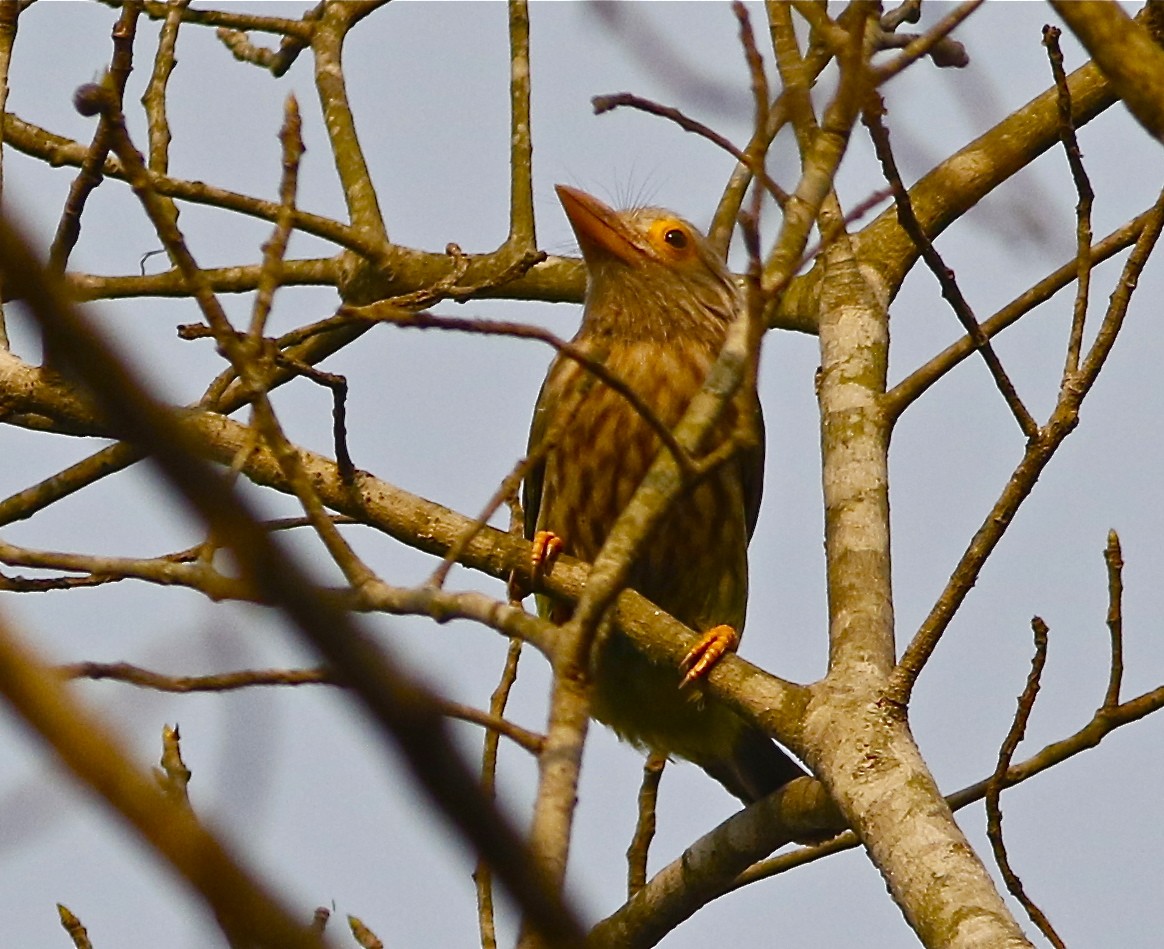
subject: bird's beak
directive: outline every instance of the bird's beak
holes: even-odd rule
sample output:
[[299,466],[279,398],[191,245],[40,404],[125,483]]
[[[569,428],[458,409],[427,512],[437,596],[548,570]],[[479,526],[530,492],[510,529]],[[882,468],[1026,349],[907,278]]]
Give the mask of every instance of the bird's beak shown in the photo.
[[642,260],[643,251],[638,242],[637,236],[614,210],[599,200],[580,190],[559,184],[554,186],[586,260],[593,263],[595,256],[611,256],[627,264],[636,264]]

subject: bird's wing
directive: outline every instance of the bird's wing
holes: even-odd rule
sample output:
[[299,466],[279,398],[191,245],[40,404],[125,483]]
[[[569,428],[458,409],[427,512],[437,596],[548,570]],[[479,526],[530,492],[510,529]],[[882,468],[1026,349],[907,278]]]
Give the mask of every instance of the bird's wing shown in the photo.
[[[527,539],[532,539],[537,528],[537,520],[541,504],[543,483],[546,462],[543,456],[538,462],[530,467],[523,480],[522,499],[524,518],[524,532]],[[553,414],[551,407],[554,401],[547,397],[553,374],[552,366],[540,389],[533,414],[527,447],[527,457],[533,454],[539,447],[546,436]]]
[[757,522],[762,498],[765,464],[765,451],[766,437],[762,410],[758,400],[753,393],[754,405],[759,433],[758,445],[741,451],[738,461],[741,472],[741,481],[746,516],[747,536],[750,541]]

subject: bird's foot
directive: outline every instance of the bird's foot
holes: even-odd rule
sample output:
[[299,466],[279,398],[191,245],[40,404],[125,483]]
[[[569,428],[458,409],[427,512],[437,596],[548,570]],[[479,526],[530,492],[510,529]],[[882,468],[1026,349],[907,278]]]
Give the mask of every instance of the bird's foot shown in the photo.
[[563,548],[563,540],[552,531],[544,530],[535,532],[532,540],[531,557],[531,575],[535,580],[544,575]]
[[531,541],[531,551],[529,565],[529,573],[527,577],[517,570],[511,571],[508,581],[508,596],[511,601],[519,602],[523,600],[532,592],[532,588],[545,574],[563,547],[563,540],[551,531],[537,531]]
[[679,688],[686,687],[695,681],[706,676],[714,666],[725,654],[735,651],[741,639],[735,629],[728,625],[719,625],[704,633],[697,644],[687,653],[682,662],[680,668],[685,673]]

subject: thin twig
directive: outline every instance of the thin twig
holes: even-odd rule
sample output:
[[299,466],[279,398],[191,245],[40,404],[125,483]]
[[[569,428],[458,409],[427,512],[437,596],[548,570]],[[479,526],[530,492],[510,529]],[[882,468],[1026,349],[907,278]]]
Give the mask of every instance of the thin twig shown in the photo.
[[[964,336],[928,361],[896,385],[885,395],[886,411],[895,418],[949,371],[977,350],[970,336]],[[1013,324],[1077,278],[1077,258],[1073,258],[1033,285],[981,324],[984,334],[991,339]],[[1145,225],[1154,213],[1149,209],[1117,229],[1091,248],[1090,257],[1093,266],[1103,262],[1137,241]]]
[[802,163],[803,171],[790,201],[783,207],[784,215],[781,230],[765,261],[763,287],[770,306],[780,299],[799,266],[811,231],[826,200],[833,192],[832,183],[851,136],[854,118],[867,91],[864,53],[860,38],[861,25],[870,8],[853,7],[857,14],[852,26],[857,33],[844,49],[839,60],[840,80],[835,94],[823,112],[820,126],[823,134],[814,136],[809,154]]
[[[173,263],[180,269],[216,341],[255,400],[256,422],[279,460],[327,549],[355,588],[368,580],[372,574],[329,521],[308,480],[303,476],[297,453],[287,441],[266,397],[267,383],[255,360],[259,354],[248,337],[241,338],[231,325],[219,301],[208,286],[177,225],[177,213],[172,201],[156,194],[142,158],[131,141],[117,99],[102,87],[88,86],[76,93],[79,110],[100,112],[109,129],[110,143],[125,167],[132,186]],[[281,211],[277,219],[275,237],[269,242],[260,283],[271,280],[290,231],[293,203],[288,204],[288,194],[293,194],[297,179],[298,162],[303,149],[299,134],[298,108],[293,98],[288,100],[283,136],[284,152]],[[269,302],[270,290],[259,297]]]
[[57,907],[60,921],[62,926],[70,936],[75,949],[94,949],[86,929],[79,918],[64,904],[58,903]]
[[313,916],[311,926],[312,931],[322,937],[326,929],[327,924],[330,918],[330,910],[326,907],[316,907]]
[[[473,873],[478,905],[478,918],[482,949],[496,949],[496,939],[492,873],[487,861],[479,858]],[[491,696],[489,711],[491,715],[502,719],[510,692],[516,681],[523,641],[517,638],[510,638],[505,663],[497,686]],[[494,797],[496,792],[496,772],[499,743],[497,730],[489,729],[485,732],[482,753],[481,784],[483,793],[489,797]]]
[[1043,912],[1027,894],[1020,879],[1011,866],[1002,834],[1002,813],[999,800],[1004,778],[1008,771],[1015,752],[1025,733],[1025,729],[1038,694],[1041,676],[1046,661],[1048,640],[1048,627],[1042,619],[1036,616],[1032,620],[1035,650],[1026,684],[1020,697],[1012,724],[1001,746],[995,771],[987,783],[985,802],[987,817],[987,833],[998,866],[1008,889],[1024,908],[1030,918],[1056,949],[1066,949],[1064,944]]
[[665,755],[650,753],[644,763],[642,779],[638,796],[638,814],[634,834],[626,853],[628,869],[628,899],[633,898],[646,884],[649,849],[656,830],[656,809],[658,790],[667,760]]
[[[175,298],[185,296],[187,291],[180,271],[174,267],[155,274],[115,275],[93,275],[74,271],[66,275],[66,281],[79,300],[118,299],[141,297]],[[287,260],[285,265],[284,286],[335,286],[340,270],[335,256]],[[220,293],[249,293],[256,289],[262,265],[248,264],[205,269],[204,274],[212,289]],[[163,252],[156,250],[142,256],[146,258]],[[303,215],[297,211],[296,220],[298,226]],[[154,176],[156,181],[170,180]]]
[[863,122],[869,130],[884,176],[894,191],[899,223],[914,241],[923,259],[940,284],[943,296],[948,302],[965,330],[974,341],[995,383],[1027,439],[1033,439],[1040,429],[1024,405],[957,284],[954,273],[945,263],[915,216],[909,194],[902,181],[891,148],[888,130],[883,121],[885,111],[883,99],[873,93],[863,111]]
[[[257,669],[193,676],[184,675],[172,676],[124,662],[79,662],[56,667],[56,671],[62,678],[115,681],[154,691],[180,694],[221,693],[259,687],[291,687],[309,685],[344,686],[343,680],[325,667],[298,669]],[[503,707],[498,711],[483,712],[471,706],[439,698],[438,703],[445,716],[485,727],[488,740],[496,741],[497,736],[507,737],[520,747],[534,754],[540,750],[544,737],[502,718]]]
[[189,809],[190,803],[188,787],[192,774],[182,758],[180,743],[180,732],[177,726],[164,725],[162,732],[162,753],[160,761],[161,769],[155,769],[154,774],[162,791],[174,804]]
[[964,552],[946,586],[899,661],[888,691],[892,700],[906,706],[917,677],[928,660],[953,616],[976,581],[983,565],[1009,526],[1022,503],[1030,493],[1036,481],[1062,443],[1078,423],[1080,408],[1104,365],[1122,326],[1138,279],[1164,227],[1164,194],[1162,190],[1155,205],[1146,217],[1133,250],[1125,263],[1094,341],[1074,379],[1061,387],[1056,405],[1047,424],[1040,429],[1038,437],[1028,442],[1022,458],[992,509]]
[[[1164,709],[1164,686],[1160,686],[1110,709],[1097,710],[1091,720],[1073,734],[1049,744],[1026,760],[1009,768],[1002,782],[1004,788],[1015,787],[1068,760],[1095,747],[1108,735],[1117,729]],[[724,889],[725,893],[860,845],[855,835],[850,830],[823,844],[805,848],[758,862],[740,875],[731,886]],[[990,776],[946,796],[948,803],[956,812],[985,798]]]
[[[223,10],[187,8],[182,15],[183,22],[206,26],[223,27],[245,31],[256,31],[310,38],[310,26],[302,20],[289,19]],[[146,0],[143,5],[145,14],[153,20],[165,19],[169,12],[169,4],[161,0]],[[113,8],[123,6],[127,0],[100,0]]]
[[346,482],[350,484],[354,477],[355,469],[348,445],[346,419],[348,384],[346,377],[322,370],[279,353],[275,358],[275,366],[292,370],[295,374],[308,379],[330,390],[333,398],[332,416],[333,422],[332,428],[333,444],[338,469]]
[[349,914],[347,920],[352,935],[360,949],[384,949],[384,944],[379,938],[360,918]]
[[82,115],[99,114],[108,131],[110,146],[122,163],[129,181],[173,263],[181,271],[189,290],[207,322],[215,332],[219,344],[229,356],[232,350],[237,356],[239,348],[233,339],[233,329],[221,305],[210,288],[190,251],[177,224],[178,213],[172,200],[158,193],[141,154],[130,140],[119,98],[104,86],[92,84],[79,88],[75,95],[75,105]]
[[159,34],[158,46],[150,79],[141,99],[147,117],[148,127],[149,156],[148,165],[151,172],[162,175],[167,175],[171,137],[167,108],[167,85],[177,63],[176,46],[179,29],[184,12],[189,5],[190,0],[170,0],[165,20]]
[[769,0],[766,4],[772,46],[783,89],[781,100],[792,122],[802,162],[811,147],[811,139],[819,127],[810,96],[811,81],[808,67],[800,51],[792,18],[792,7],[781,0]]
[[[735,226],[745,193],[753,176],[752,170],[744,162],[739,162],[731,175],[718,204],[708,236],[713,246],[721,250],[726,257],[731,234]],[[767,111],[767,123],[756,146],[757,153],[766,155],[773,141],[790,117],[790,96],[785,88],[773,101]],[[811,85],[832,59],[832,54],[822,47],[810,48],[804,58],[806,81]],[[766,5],[771,32],[777,29],[774,25],[774,15],[780,15],[787,4],[773,0]]]
[[591,97],[591,101],[596,116],[623,107],[629,107],[673,121],[686,131],[699,135],[726,151],[747,167],[771,195],[778,205],[784,206],[789,197],[788,193],[773,181],[762,166],[757,166],[751,157],[724,137],[707,126],[687,116],[679,110],[630,93],[617,93]]
[[297,100],[293,94],[287,97],[284,107],[284,121],[279,134],[282,151],[282,171],[279,188],[279,212],[276,218],[274,231],[263,246],[263,259],[248,334],[252,346],[257,346],[264,334],[276,290],[281,286],[284,260],[294,221],[300,164],[304,151],[301,120]]
[[297,669],[253,669],[201,675],[169,675],[124,662],[99,662],[85,661],[58,666],[55,670],[63,679],[109,680],[161,692],[180,694],[227,692],[256,687],[290,687],[304,685],[339,685],[335,676],[324,667]]
[[[893,189],[888,186],[872,192],[865,198],[850,208],[844,215],[841,229],[847,230],[848,226],[860,220],[872,210],[887,199],[893,196]],[[830,232],[823,235],[815,244],[808,247],[804,252],[800,262],[796,269],[800,269],[814,259],[821,253],[831,240],[835,239],[838,234]]]
[[[81,218],[89,196],[103,180],[103,168],[111,146],[110,120],[103,117],[96,130],[79,172],[72,184],[49,251],[49,268],[54,273],[63,274],[81,232]],[[112,32],[114,50],[108,74],[108,90],[119,111],[126,83],[132,69],[133,43],[142,4],[135,2],[126,2]]]
[[1119,537],[1115,530],[1110,530],[1108,536],[1104,556],[1108,577],[1108,601],[1107,624],[1110,635],[1110,663],[1109,680],[1102,707],[1105,710],[1118,707],[1124,669],[1122,623],[1122,601],[1123,587],[1122,572],[1124,564]]
[[[278,214],[278,203],[191,180],[156,175],[151,179],[155,190],[163,196],[215,207],[273,222]],[[53,165],[81,166],[89,152],[88,146],[25,121],[10,113],[4,116],[5,141],[15,149]],[[377,242],[358,228],[321,215],[300,211],[296,215],[296,228],[352,251],[383,267],[392,265],[392,250]],[[418,260],[426,264],[438,255],[397,248],[395,252],[396,268]],[[127,174],[121,163],[109,157],[100,172],[106,177],[126,180]],[[114,287],[130,281],[129,286],[138,287],[141,278],[107,278]],[[105,278],[90,277],[81,284],[90,285]],[[179,296],[183,289],[177,285],[170,291]],[[144,289],[137,292],[144,293],[152,292]]]
[[349,99],[342,61],[343,47],[350,30],[371,9],[369,4],[347,3],[327,3],[322,9],[320,18],[313,25],[311,44],[314,60],[314,80],[325,122],[331,154],[343,193],[350,222],[383,248],[389,243],[388,231],[358,137]]
[[[739,35],[749,73],[753,104],[753,132],[744,151],[744,163],[750,168],[764,169],[770,140],[766,135],[769,111],[769,85],[763,61],[758,49],[746,7],[740,0],[733,0],[732,9],[739,25]],[[758,191],[753,202],[753,216],[758,219],[760,201]],[[727,242],[721,248],[726,259]]]
[[487,335],[497,335],[536,340],[546,343],[566,357],[577,363],[625,399],[630,406],[654,432],[689,478],[698,473],[689,453],[684,450],[670,430],[641,398],[635,390],[613,373],[600,361],[579,347],[540,327],[513,322],[440,316],[424,312],[416,313],[376,304],[366,307],[342,307],[339,312],[389,322],[401,327],[422,329],[435,328]]
[[1063,65],[1063,56],[1059,44],[1061,32],[1058,28],[1048,25],[1043,27],[1043,42],[1046,48],[1058,96],[1059,132],[1078,196],[1076,211],[1077,222],[1076,295],[1064,371],[1065,382],[1078,371],[1085,322],[1092,265],[1091,254],[1091,211],[1094,199],[1094,192],[1083,164],[1072,116],[1071,95]]
[[510,67],[510,217],[507,244],[515,251],[525,254],[536,251],[536,237],[533,201],[532,170],[532,125],[530,115],[530,50],[528,5],[526,0],[510,0],[508,7]]
[[322,3],[306,11],[301,22],[309,28],[296,35],[287,34],[282,36],[278,49],[273,51],[253,44],[245,31],[221,26],[216,30],[216,36],[239,61],[251,63],[267,70],[276,78],[285,75],[301,53],[310,46],[313,30],[311,26],[319,19]]
[[[425,583],[438,587],[443,586],[452,567],[458,560],[466,548],[502,505],[511,499],[516,499],[518,490],[528,473],[542,461],[555,442],[548,437],[532,452],[519,460],[511,471],[503,480],[474,520],[471,526],[445,554]],[[522,589],[519,579],[515,576],[511,582],[511,596]],[[517,596],[518,601],[525,596]]]
[[967,0],[948,13],[925,33],[919,36],[901,35],[907,42],[900,54],[889,62],[873,69],[873,84],[879,87],[925,55],[931,55],[935,65],[961,67],[968,64],[968,59],[961,44],[947,38],[948,34],[980,6],[984,0]]

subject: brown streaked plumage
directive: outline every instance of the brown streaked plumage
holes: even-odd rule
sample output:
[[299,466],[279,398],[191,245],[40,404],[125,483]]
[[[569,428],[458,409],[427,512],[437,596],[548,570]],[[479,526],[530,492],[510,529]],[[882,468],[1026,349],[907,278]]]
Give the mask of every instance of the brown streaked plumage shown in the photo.
[[[676,425],[714,362],[741,301],[728,271],[693,225],[661,208],[642,208],[618,213],[584,192],[561,185],[556,189],[580,244],[589,273],[582,327],[572,342],[630,385],[666,426]],[[530,434],[531,452],[551,437],[543,462],[526,477],[524,499],[527,537],[553,535],[552,548],[591,562],[661,446],[657,435],[626,400],[573,361],[559,356],[551,365],[537,402]],[[677,499],[630,573],[629,585],[706,638],[707,651],[693,650],[691,678],[704,675],[724,648],[734,648],[745,617],[747,593],[747,548],[759,510],[763,471],[763,446],[735,457]],[[617,632],[604,641],[596,657],[592,714],[634,745],[694,761],[746,803],[758,799],[803,773],[768,737],[719,704],[705,700],[698,689],[681,688],[682,672],[647,661]],[[762,432],[760,406],[753,393],[744,399]],[[725,431],[736,423],[738,406],[725,415]]]

